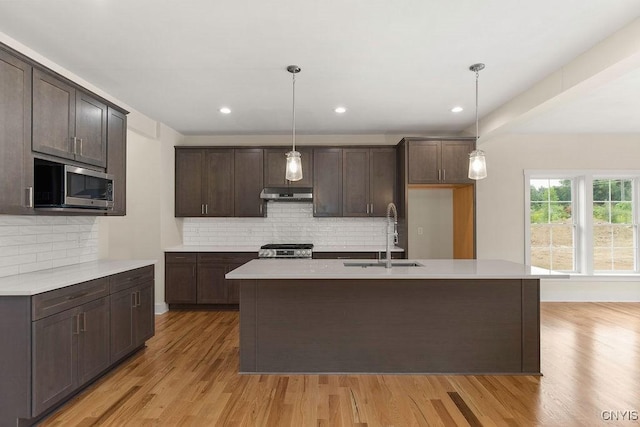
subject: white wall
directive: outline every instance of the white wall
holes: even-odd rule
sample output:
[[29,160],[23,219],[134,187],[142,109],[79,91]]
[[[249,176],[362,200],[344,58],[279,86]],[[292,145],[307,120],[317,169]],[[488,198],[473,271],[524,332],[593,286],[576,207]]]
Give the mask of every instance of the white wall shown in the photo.
[[100,235],[100,257],[114,259],[152,259],[157,261],[155,269],[156,286],[155,290],[156,312],[161,312],[167,309],[164,303],[164,247],[181,244],[181,221],[174,218],[173,206],[174,166],[174,145],[178,143],[182,136],[166,126],[148,126],[154,122],[134,113],[128,126],[127,139],[127,216],[101,218]]
[[408,194],[408,257],[412,259],[453,259],[453,191],[449,189],[409,189]]
[[[502,259],[524,263],[525,228],[524,217],[524,169],[605,169],[609,170],[624,169],[640,169],[640,138],[635,135],[618,135],[614,134],[592,135],[538,135],[508,134],[498,136],[485,142],[482,147],[487,156],[488,178],[477,182],[477,254],[479,259]],[[612,286],[603,279],[594,281],[545,281],[542,288],[542,299],[575,300],[604,299],[603,295],[613,295],[619,300],[631,300],[640,301],[640,280],[631,282],[624,286]]]

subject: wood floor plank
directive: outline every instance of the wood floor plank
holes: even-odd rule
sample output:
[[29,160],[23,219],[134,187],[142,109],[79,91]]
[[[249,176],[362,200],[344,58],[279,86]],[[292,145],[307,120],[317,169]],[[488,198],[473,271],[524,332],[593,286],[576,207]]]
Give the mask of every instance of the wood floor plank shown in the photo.
[[625,426],[638,424],[623,420],[603,421],[602,411],[640,410],[640,323],[640,303],[541,303],[541,359],[543,376],[305,375],[238,375],[238,312],[174,311],[156,317],[156,336],[147,342],[148,347],[99,380],[43,421],[42,426],[252,426],[361,426],[456,426],[473,425],[496,426],[581,426],[590,425]]

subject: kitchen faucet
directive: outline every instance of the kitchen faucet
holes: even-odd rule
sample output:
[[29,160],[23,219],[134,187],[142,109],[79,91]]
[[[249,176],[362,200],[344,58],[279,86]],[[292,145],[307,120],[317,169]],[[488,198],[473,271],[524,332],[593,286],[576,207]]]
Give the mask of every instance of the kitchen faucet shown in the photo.
[[397,211],[396,207],[394,203],[389,203],[387,207],[386,216],[387,221],[386,224],[386,261],[385,268],[390,269],[392,266],[390,240],[391,212],[393,211],[394,218],[393,227],[393,242],[395,246],[398,242],[397,221]]

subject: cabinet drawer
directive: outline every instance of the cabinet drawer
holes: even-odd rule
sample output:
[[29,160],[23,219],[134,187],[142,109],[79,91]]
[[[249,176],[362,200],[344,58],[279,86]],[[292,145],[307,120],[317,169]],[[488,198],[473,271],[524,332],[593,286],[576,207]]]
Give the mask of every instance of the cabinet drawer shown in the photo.
[[165,253],[165,262],[173,264],[174,263],[193,263],[197,262],[197,253]]
[[150,281],[154,280],[154,266],[148,266],[113,275],[109,277],[110,292],[113,293]]
[[102,297],[109,294],[109,278],[98,279],[36,295],[32,297],[32,320],[38,320]]
[[198,263],[226,263],[230,262],[237,263],[243,263],[258,258],[257,252],[252,252],[248,253],[244,252],[239,252],[235,253],[198,253]]

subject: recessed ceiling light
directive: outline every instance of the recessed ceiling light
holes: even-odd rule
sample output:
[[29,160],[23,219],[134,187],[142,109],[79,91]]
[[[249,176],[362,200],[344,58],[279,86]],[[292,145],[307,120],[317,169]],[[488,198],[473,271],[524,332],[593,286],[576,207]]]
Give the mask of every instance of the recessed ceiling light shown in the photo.
[[451,112],[456,113],[462,112],[463,110],[463,108],[459,106],[456,106],[451,109]]
[[223,107],[219,109],[220,113],[225,114],[229,114],[231,113],[231,109],[227,107]]
[[341,114],[346,112],[346,108],[344,107],[336,107],[334,110],[336,113]]

